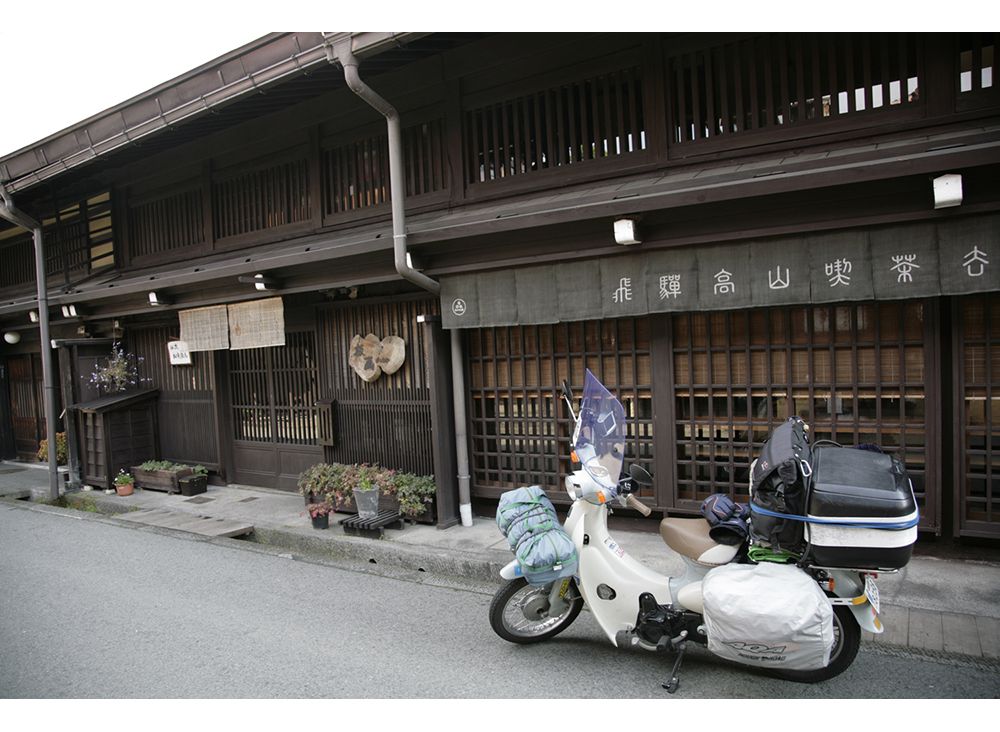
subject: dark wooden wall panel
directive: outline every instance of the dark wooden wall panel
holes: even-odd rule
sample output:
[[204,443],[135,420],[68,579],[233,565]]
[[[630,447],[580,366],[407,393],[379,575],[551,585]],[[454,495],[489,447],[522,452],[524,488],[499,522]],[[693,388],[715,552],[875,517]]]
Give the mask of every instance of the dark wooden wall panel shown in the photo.
[[[433,474],[433,465],[429,386],[423,328],[415,321],[418,315],[436,313],[437,301],[417,299],[324,306],[319,312],[318,327],[323,397],[335,401],[331,413],[333,421],[333,445],[325,448],[327,460],[344,463],[376,462],[385,467],[423,474]],[[348,364],[349,346],[354,335],[366,336],[369,332],[381,339],[391,335],[400,336],[406,343],[406,361],[395,374],[381,376],[373,383],[363,382]]]
[[214,470],[221,470],[218,430],[216,418],[216,390],[213,358],[210,352],[192,352],[193,365],[189,366],[170,366],[167,350],[167,341],[176,339],[178,326],[158,326],[129,330],[127,334],[128,350],[142,360],[137,364],[143,387],[160,389],[159,404],[159,422],[162,459],[202,465]]

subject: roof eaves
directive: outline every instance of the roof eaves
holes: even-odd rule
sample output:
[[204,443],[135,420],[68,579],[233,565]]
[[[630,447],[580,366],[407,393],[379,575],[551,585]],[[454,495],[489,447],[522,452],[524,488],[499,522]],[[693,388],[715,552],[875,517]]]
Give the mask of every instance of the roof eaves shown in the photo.
[[245,45],[201,66],[33,144],[0,158],[0,180],[11,194],[24,190],[127,145],[235,101],[243,95],[256,92],[319,64],[329,63],[327,48],[349,39],[357,56],[369,57],[428,34],[422,33],[273,33]]

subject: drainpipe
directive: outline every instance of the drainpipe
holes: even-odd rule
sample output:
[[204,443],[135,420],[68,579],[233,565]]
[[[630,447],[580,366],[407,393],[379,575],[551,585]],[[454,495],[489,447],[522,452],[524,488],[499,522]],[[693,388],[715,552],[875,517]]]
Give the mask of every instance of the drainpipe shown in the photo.
[[[403,278],[439,297],[441,291],[439,283],[411,266],[408,260],[405,212],[405,175],[401,123],[397,110],[363,81],[358,72],[359,61],[352,52],[350,39],[327,48],[327,59],[343,66],[346,84],[358,96],[386,118],[387,123],[394,260],[396,271]],[[463,526],[472,527],[471,495],[467,441],[464,372],[464,362],[459,334],[456,329],[451,332],[451,346],[457,466],[458,470],[460,516]]]
[[48,303],[42,228],[41,224],[25,214],[15,206],[3,184],[0,184],[0,217],[33,233],[37,287],[38,307],[43,383],[44,405],[46,424],[46,437],[49,446],[48,459],[50,483],[49,488],[49,500],[54,501],[59,497],[59,481],[56,442],[55,387],[53,382],[52,353],[49,325]]

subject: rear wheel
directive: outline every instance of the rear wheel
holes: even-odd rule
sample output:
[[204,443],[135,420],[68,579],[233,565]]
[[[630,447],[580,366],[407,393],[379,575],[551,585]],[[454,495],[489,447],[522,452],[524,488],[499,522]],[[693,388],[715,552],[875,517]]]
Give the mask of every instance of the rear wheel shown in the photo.
[[567,628],[576,618],[582,609],[584,602],[572,578],[567,595],[568,606],[557,616],[548,615],[550,585],[537,586],[529,585],[524,578],[519,578],[505,584],[496,594],[491,604],[489,614],[491,627],[501,638],[514,643],[524,644],[542,641],[553,637]]
[[830,662],[825,668],[812,671],[792,671],[772,670],[773,675],[786,680],[804,683],[814,683],[828,680],[837,676],[849,667],[857,655],[860,646],[861,630],[850,608],[842,605],[833,606],[834,645],[831,651]]

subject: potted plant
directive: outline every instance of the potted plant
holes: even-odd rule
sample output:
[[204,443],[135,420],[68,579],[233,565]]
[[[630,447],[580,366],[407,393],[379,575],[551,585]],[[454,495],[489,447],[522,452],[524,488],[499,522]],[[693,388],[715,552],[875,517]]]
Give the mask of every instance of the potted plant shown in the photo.
[[329,514],[333,509],[332,503],[326,501],[319,503],[311,503],[307,505],[307,510],[310,516],[312,523],[313,529],[327,529],[329,525]]
[[179,479],[194,474],[192,466],[165,461],[151,460],[131,468],[137,483],[141,488],[148,489],[165,490],[169,493],[179,492]]
[[393,492],[399,505],[399,512],[405,517],[412,520],[429,520],[433,523],[433,505],[437,489],[433,476],[421,476],[409,473],[395,473],[392,483]]
[[356,480],[353,490],[353,497],[360,518],[373,518],[378,515],[380,484],[382,480],[384,471],[373,465],[363,464],[356,467],[355,474]]
[[[67,461],[68,453],[66,433],[59,431],[56,435],[56,453],[58,465],[65,465]],[[48,445],[48,440],[44,439],[39,442],[39,448],[37,454],[37,459],[41,462],[47,462],[49,458]]]
[[133,494],[134,488],[134,479],[132,475],[121,469],[114,479],[114,485],[118,496],[128,496]]
[[192,474],[179,478],[178,483],[181,494],[185,496],[192,496],[206,492],[207,488],[208,473],[208,469],[201,465],[197,465],[192,468]]
[[341,482],[346,466],[340,464],[318,463],[300,473],[297,484],[299,492],[303,497],[306,505],[320,502],[324,499],[333,503],[336,499],[335,494]]

